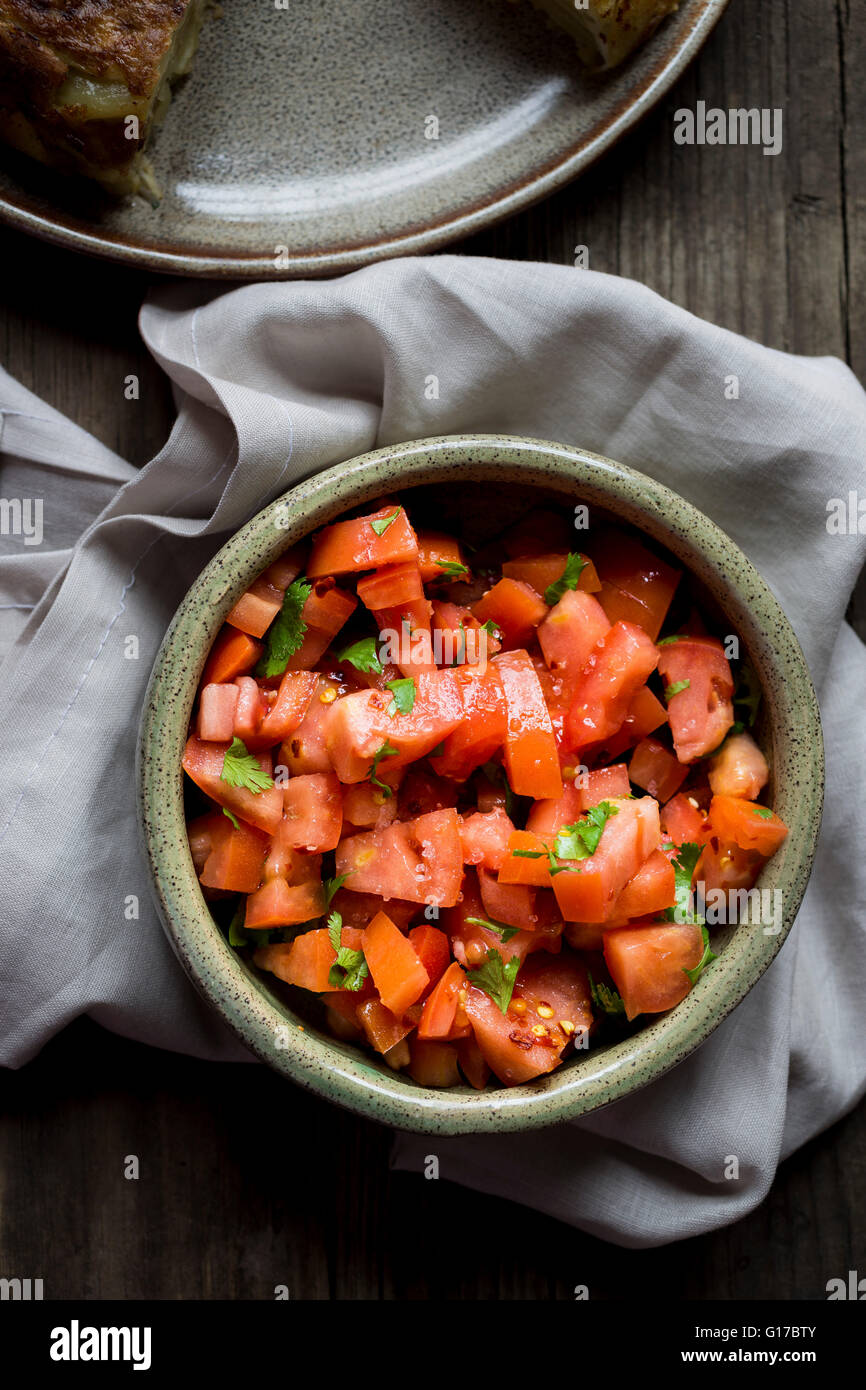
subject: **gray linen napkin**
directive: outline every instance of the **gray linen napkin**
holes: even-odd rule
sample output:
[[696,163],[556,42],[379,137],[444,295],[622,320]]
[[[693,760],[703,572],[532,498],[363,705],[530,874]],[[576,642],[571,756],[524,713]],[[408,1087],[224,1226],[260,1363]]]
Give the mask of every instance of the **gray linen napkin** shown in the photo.
[[[660,479],[705,510],[734,537],[767,578],[794,623],[820,692],[827,739],[828,807],[813,879],[794,931],[771,970],[704,1047],[659,1083],[578,1123],[531,1135],[436,1141],[442,1176],[527,1203],[623,1245],[648,1246],[692,1235],[735,1220],[764,1198],[779,1160],[850,1108],[866,1087],[864,797],[866,651],[842,617],[866,550],[866,535],[828,530],[827,502],[864,486],[866,396],[843,363],[771,351],[695,318],[633,282],[577,269],[445,256],[387,262],[331,282],[252,285],[225,293],[190,283],[162,289],[141,312],[144,340],[175,383],[180,414],[166,447],[139,474],[6,376],[0,376],[0,495],[5,501],[0,549],[0,727],[4,741],[0,837],[5,926],[0,945],[1,1061],[17,1067],[82,1012],[126,1036],[211,1059],[248,1057],[187,985],[158,925],[136,836],[132,771],[138,710],[165,625],[189,584],[228,532],[302,476],[372,447],[442,432],[498,430],[563,440],[616,457]],[[417,1168],[432,1141],[398,1138],[394,1163]],[[731,1154],[740,1161],[737,1181],[723,1176]]]

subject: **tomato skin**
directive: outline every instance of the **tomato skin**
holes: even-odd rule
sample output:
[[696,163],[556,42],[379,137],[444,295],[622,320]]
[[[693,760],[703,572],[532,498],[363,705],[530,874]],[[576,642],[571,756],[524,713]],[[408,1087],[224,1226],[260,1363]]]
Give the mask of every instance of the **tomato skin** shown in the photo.
[[342,788],[335,774],[309,774],[291,778],[283,790],[285,835],[288,843],[294,847],[313,853],[320,853],[335,849],[340,839],[343,819]]
[[660,850],[654,850],[644,862],[636,874],[621,891],[616,900],[613,911],[617,918],[631,919],[659,912],[675,905],[676,899],[675,888],[676,884],[674,867],[669,857]]
[[270,838],[262,831],[241,821],[236,829],[224,815],[214,818],[210,850],[199,875],[202,886],[224,891],[250,893],[259,888]]
[[409,930],[408,937],[433,986],[445,972],[450,962],[450,946],[446,932],[425,922]]
[[667,687],[688,679],[690,686],[668,699],[668,717],[678,759],[684,763],[690,763],[719,747],[734,722],[732,698],[734,686],[729,663],[721,643],[716,638],[685,636],[659,648],[659,670]]
[[[543,598],[547,589],[562,578],[567,564],[569,551],[541,554],[505,561],[502,566],[502,574],[528,584]],[[586,556],[580,556],[585,561],[577,587],[580,592],[596,593],[601,587],[594,563]]]
[[593,855],[577,864],[578,872],[561,872],[552,879],[554,892],[565,921],[603,922],[613,915],[617,898],[661,840],[658,803],[651,796],[633,800],[611,800],[617,811],[606,823],[598,846]]
[[563,789],[558,755],[550,718],[533,664],[525,650],[500,654],[492,661],[502,681],[506,707],[505,765],[510,786],[515,793],[539,799],[559,796]]
[[324,894],[319,883],[303,883],[291,886],[283,878],[273,878],[247,897],[244,926],[246,930],[253,930],[302,924],[320,917],[324,910]]
[[638,541],[620,532],[606,539],[606,543],[600,546],[597,567],[602,584],[601,602],[611,621],[626,620],[641,626],[654,643],[657,639],[680,578],[680,572],[662,561]]
[[409,1074],[419,1085],[434,1088],[445,1088],[459,1084],[458,1055],[454,1045],[445,1041],[431,1040],[422,1040],[420,1033],[410,1041],[410,1061],[408,1069]]
[[404,936],[385,912],[379,912],[362,934],[362,949],[375,985],[384,1006],[397,1017],[402,1017],[407,1009],[419,999],[429,986],[429,977],[410,940]]
[[497,668],[491,663],[485,670],[464,668],[454,674],[462,706],[462,715],[457,725],[444,739],[442,753],[430,760],[437,774],[459,781],[466,780],[474,770],[492,757],[503,745],[506,735],[506,711],[504,690]]
[[640,1014],[664,1012],[681,1002],[692,988],[689,978],[682,972],[695,969],[703,956],[704,946],[700,927],[693,924],[666,923],[643,926],[628,926],[604,932],[604,955],[608,968],[625,1005],[627,1017],[630,1021]]
[[[238,817],[270,834],[274,833],[282,818],[282,790],[275,786],[254,794],[246,788],[230,786],[221,776],[229,743],[206,743],[191,735],[187,742],[182,761],[184,770],[196,784],[219,805],[225,807]],[[270,775],[273,770],[269,754],[256,754],[256,759],[263,771]]]
[[423,530],[417,532],[418,550],[418,565],[423,583],[426,584],[434,580],[441,579],[447,580],[450,576],[442,570],[442,564],[463,565],[464,561],[461,548],[456,538],[444,533]]
[[415,1025],[411,1020],[404,1018],[397,1018],[377,999],[371,999],[360,1004],[356,1011],[357,1018],[371,1047],[381,1054],[388,1052],[410,1033]]
[[482,867],[498,872],[508,855],[510,838],[514,832],[513,823],[503,809],[496,809],[485,813],[478,812],[465,816],[459,828],[464,864]]
[[233,684],[210,683],[202,688],[200,698],[198,720],[198,737],[204,742],[231,742],[234,735],[235,721],[239,694],[238,687]]
[[327,527],[315,537],[306,569],[308,577],[315,578],[374,569],[408,560],[417,560],[419,548],[417,538],[404,509],[400,507],[397,515],[379,537],[373,529],[371,522],[382,520],[393,514],[395,507],[385,507],[365,517],[338,522]]
[[646,686],[641,686],[631,699],[625,719],[617,732],[592,749],[592,755],[607,760],[616,758],[667,722],[667,711],[665,707]]
[[286,671],[310,671],[321,659],[337,634],[357,607],[358,601],[354,594],[321,582],[313,585],[302,610],[302,619],[307,625],[301,645],[288,660]]
[[299,727],[306,715],[318,686],[318,675],[314,672],[288,670],[282,677],[276,696],[254,733],[254,738],[269,747],[288,738]]
[[663,831],[678,846],[687,843],[704,844],[709,836],[709,830],[704,813],[683,793],[679,793],[666,803],[661,812],[661,823]]
[[573,701],[566,718],[566,735],[570,748],[579,751],[616,733],[626,718],[631,700],[658,664],[658,650],[642,629],[629,622],[617,622],[601,639],[590,654],[576,687]]
[[648,792],[663,804],[675,795],[688,775],[688,767],[682,765],[674,755],[657,740],[645,737],[635,748],[629,766],[629,780]]
[[772,855],[779,847],[787,835],[788,829],[778,816],[767,808],[742,798],[714,795],[710,804],[708,819],[711,833],[722,841],[729,841],[746,851],[755,851],[766,857]]
[[418,1027],[418,1037],[422,1039],[447,1039],[454,1025],[459,994],[468,987],[467,977],[458,962],[453,960],[427,997]]
[[345,886],[350,890],[378,894],[387,899],[395,897],[410,901],[449,907],[457,902],[461,887],[463,868],[457,812],[452,808],[422,816],[413,821],[397,822],[380,830],[365,832],[342,840],[336,849],[336,873],[348,875]]
[[551,671],[557,672],[570,682],[569,689],[571,693],[593,650],[610,629],[610,623],[597,599],[579,589],[567,591],[550,610],[538,630],[538,639],[546,662]]
[[[553,837],[542,837],[529,831],[516,830],[509,837],[506,856],[499,868],[498,881],[499,885],[521,885],[541,887],[550,887],[552,882],[547,854],[547,846],[553,844]],[[541,855],[537,858],[523,857],[528,854]]]
[[742,733],[728,736],[710,763],[709,782],[713,794],[741,797],[754,802],[769,779],[769,767],[759,747],[748,733]]
[[368,610],[373,611],[393,607],[424,598],[422,579],[417,563],[413,561],[406,561],[382,567],[357,583],[357,595]]
[[473,615],[482,626],[491,620],[502,635],[503,649],[508,650],[526,647],[532,640],[538,627],[547,617],[548,609],[544,601],[530,585],[509,577],[503,577],[473,606]]
[[467,1082],[476,1090],[483,1090],[486,1086],[491,1074],[490,1069],[487,1064],[472,1032],[469,1037],[458,1041],[455,1045],[460,1068]]
[[201,686],[213,683],[229,683],[237,677],[251,672],[259,659],[263,649],[262,643],[231,627],[226,626],[221,629],[212,647],[201,678]]
[[453,671],[438,671],[416,677],[416,694],[412,711],[389,715],[392,698],[391,691],[365,690],[346,694],[334,703],[325,734],[327,754],[341,781],[349,784],[367,780],[376,754],[386,744],[398,750],[380,761],[380,771],[389,773],[428,754],[462,722],[464,710]]

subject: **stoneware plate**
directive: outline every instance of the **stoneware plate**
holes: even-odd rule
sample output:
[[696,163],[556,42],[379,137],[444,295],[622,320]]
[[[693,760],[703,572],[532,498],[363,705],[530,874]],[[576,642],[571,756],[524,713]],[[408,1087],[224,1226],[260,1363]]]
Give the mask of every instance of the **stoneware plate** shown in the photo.
[[342,0],[295,0],[278,10],[272,0],[224,0],[220,14],[207,20],[193,73],[176,88],[174,102],[153,143],[152,160],[165,198],[156,210],[136,198],[114,207],[99,194],[58,178],[8,151],[0,152],[0,216],[19,228],[75,248],[168,272],[219,277],[273,278],[336,273],[388,256],[429,250],[505,216],[559,187],[614,143],[668,89],[708,36],[728,0],[686,0],[633,59],[610,74],[592,77],[582,70],[572,46],[525,0]]
[[[322,472],[259,513],[222,548],[196,581],[174,618],[155,664],[142,716],[138,776],[141,822],[162,919],[178,956],[197,987],[252,1051],[285,1076],[358,1113],[402,1128],[434,1134],[522,1130],[571,1119],[622,1097],[659,1077],[690,1054],[737,1005],[775,957],[793,921],[809,877],[820,822],[823,792],[823,744],[817,703],[802,653],[790,625],[761,577],[726,534],[694,507],[651,479],[602,457],[544,441],[483,435],[431,439],[379,450]],[[399,490],[417,515],[446,529],[459,523],[464,539],[479,544],[538,503],[589,504],[591,523],[612,516],[642,529],[690,571],[701,605],[725,632],[736,633],[761,682],[764,714],[757,732],[772,768],[769,801],[791,831],[760,877],[759,887],[781,892],[781,925],[776,935],[750,924],[713,931],[717,959],[680,1006],[624,1040],[594,1046],[532,1084],[477,1092],[468,1087],[439,1091],[419,1087],[370,1055],[334,1039],[316,1026],[317,1003],[258,972],[230,947],[210,916],[194,871],[185,833],[181,761],[193,701],[205,656],[226,614],[255,577],[289,545],[356,505]]]

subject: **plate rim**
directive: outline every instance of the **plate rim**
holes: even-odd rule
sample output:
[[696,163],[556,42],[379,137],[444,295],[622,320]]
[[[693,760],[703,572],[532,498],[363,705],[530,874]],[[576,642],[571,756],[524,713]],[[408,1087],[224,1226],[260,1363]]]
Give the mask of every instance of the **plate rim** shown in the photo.
[[694,9],[694,16],[680,44],[652,70],[648,80],[626,102],[616,116],[580,139],[571,152],[510,185],[480,206],[469,206],[438,223],[434,222],[374,241],[321,252],[290,253],[278,267],[269,256],[204,251],[168,250],[124,237],[85,230],[63,212],[50,216],[34,210],[14,194],[0,192],[0,222],[47,242],[101,259],[168,274],[223,280],[285,280],[343,274],[388,258],[429,252],[490,227],[554,193],[598,160],[657,104],[699,52],[728,6],[729,0],[681,0],[681,10]]

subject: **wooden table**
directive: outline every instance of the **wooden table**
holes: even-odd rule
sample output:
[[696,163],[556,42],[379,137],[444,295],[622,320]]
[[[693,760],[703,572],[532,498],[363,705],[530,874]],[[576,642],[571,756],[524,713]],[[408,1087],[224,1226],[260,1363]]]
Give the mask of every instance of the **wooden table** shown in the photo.
[[[823,1298],[826,1278],[863,1266],[866,1225],[866,1107],[862,1106],[785,1163],[764,1206],[731,1229],[665,1249],[630,1254],[502,1201],[388,1169],[389,1135],[288,1086],[263,1067],[210,1065],[133,1045],[82,1020],[57,1039],[27,1069],[0,1077],[0,1179],[3,1189],[0,1273],[46,1278],[46,1298],[271,1298],[278,1283],[307,1298],[570,1299],[576,1284],[588,1283],[593,1297],[630,1298],[653,1289],[670,1298]],[[866,380],[866,5],[864,1],[735,0],[696,63],[644,124],[582,179],[538,207],[453,249],[469,253],[572,264],[575,246],[587,245],[593,269],[633,277],[701,316],[783,350],[842,357]],[[173,416],[168,385],[137,339],[136,317],[149,277],[86,259],[4,232],[0,362],[26,385],[137,465],[162,446]],[[784,109],[784,151],[775,159],[749,147],[679,148],[672,141],[672,112],[700,99],[712,106],[770,106]],[[122,387],[129,372],[140,375],[144,408],[130,409]],[[124,1180],[124,1159],[134,1153],[141,1159],[140,1181]],[[863,584],[851,614],[866,636]]]

